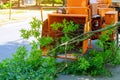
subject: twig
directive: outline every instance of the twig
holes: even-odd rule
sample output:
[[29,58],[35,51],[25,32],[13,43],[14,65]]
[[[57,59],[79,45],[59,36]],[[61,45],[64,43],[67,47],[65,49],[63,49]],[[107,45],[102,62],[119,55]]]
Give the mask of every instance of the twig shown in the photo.
[[65,49],[65,56],[66,68],[68,66],[67,63],[67,44],[66,42]]

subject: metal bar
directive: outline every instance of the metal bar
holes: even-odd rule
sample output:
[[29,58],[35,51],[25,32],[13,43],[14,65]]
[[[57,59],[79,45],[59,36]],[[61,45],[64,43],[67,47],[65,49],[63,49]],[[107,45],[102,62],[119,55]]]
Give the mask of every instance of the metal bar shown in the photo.
[[43,8],[39,8],[42,10],[40,10],[41,16],[41,20],[43,23],[43,10],[42,12]]

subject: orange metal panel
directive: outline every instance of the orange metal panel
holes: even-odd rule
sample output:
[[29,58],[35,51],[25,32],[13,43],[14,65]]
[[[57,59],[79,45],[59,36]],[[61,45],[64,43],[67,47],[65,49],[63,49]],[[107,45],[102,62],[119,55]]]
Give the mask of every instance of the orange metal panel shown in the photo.
[[72,8],[68,8],[68,12],[67,10],[68,14],[79,14],[88,15],[89,11],[89,8],[87,7],[78,7],[74,8],[70,7]]
[[[89,39],[85,40],[83,42],[82,48],[82,52],[85,53],[88,49],[89,46],[88,45]],[[85,33],[90,31],[90,27],[89,24],[90,26],[89,22],[86,22],[84,30],[84,34]]]
[[109,8],[108,4],[98,4],[98,8]]
[[118,12],[116,11],[108,11],[110,12],[106,12],[105,15],[105,23],[108,24],[113,24],[117,22],[118,20]]
[[[118,22],[118,12],[116,11],[109,11],[105,13],[105,17],[103,18],[105,18],[105,22],[102,26],[103,28],[107,26],[107,25],[114,24],[117,22]],[[116,34],[115,36],[116,32],[117,31],[113,31],[113,34],[110,36],[112,41],[113,39],[114,41]],[[102,32],[102,34],[106,33],[104,32],[106,31]]]
[[43,20],[42,29],[42,36],[47,36],[48,34],[48,20],[47,18],[44,22]]
[[[72,7],[70,8],[68,8],[68,13],[71,14],[87,14],[88,16],[88,7],[89,3],[88,5],[88,0],[67,0],[67,4],[65,5],[68,7]],[[75,8],[71,8],[73,7],[77,7]]]
[[112,0],[97,0],[98,3],[107,4],[111,4],[112,2]]
[[106,5],[107,3],[109,7],[110,6],[112,2],[112,0],[104,0],[103,1]]
[[113,8],[98,8],[98,14],[102,17],[104,17],[106,12],[111,11],[115,11],[115,9]]
[[67,7],[87,7],[88,5],[88,0],[66,0],[67,4]]
[[97,1],[99,5],[99,7],[108,7],[112,4],[112,0],[97,0]]

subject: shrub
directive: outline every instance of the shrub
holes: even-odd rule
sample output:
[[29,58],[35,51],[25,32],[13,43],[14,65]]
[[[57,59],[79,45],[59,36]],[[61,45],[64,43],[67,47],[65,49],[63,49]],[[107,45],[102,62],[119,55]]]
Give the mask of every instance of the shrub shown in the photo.
[[[115,41],[111,40],[111,36],[113,31],[112,30],[114,29],[106,31],[104,34],[102,34],[97,42],[98,46],[102,48],[103,50],[100,51],[94,50],[89,51],[89,53],[84,55],[85,56],[80,57],[75,63],[74,61],[69,63],[69,66],[65,69],[64,73],[71,74],[75,74],[73,73],[77,74],[81,73],[82,74],[86,74],[94,76],[97,75],[109,75],[111,74],[107,69],[106,65],[108,64],[113,65],[119,65],[120,63],[120,57],[119,50],[120,52],[118,45],[117,47]],[[80,67],[81,66],[83,67]]]
[[16,53],[16,54],[13,55],[13,58],[4,60],[1,62],[0,63],[0,80],[27,80],[25,79],[32,80],[52,80],[54,78],[54,74],[56,71],[56,60],[53,58],[48,57],[44,58],[42,56],[41,50],[31,48],[33,49],[31,50],[30,55],[28,52],[25,47],[24,45],[23,47],[19,47]]

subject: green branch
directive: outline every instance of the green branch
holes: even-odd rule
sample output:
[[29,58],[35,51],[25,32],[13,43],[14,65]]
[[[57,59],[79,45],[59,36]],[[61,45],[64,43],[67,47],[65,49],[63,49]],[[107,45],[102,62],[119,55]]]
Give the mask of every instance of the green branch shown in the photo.
[[52,52],[53,51],[54,51],[60,47],[63,46],[71,44],[78,42],[80,42],[88,39],[97,33],[109,30],[115,28],[119,27],[120,26],[120,22],[117,23],[112,25],[109,25],[104,28],[99,29],[94,31],[87,32],[78,36],[75,37],[71,39],[70,40],[63,43],[53,49],[48,52],[48,54]]

